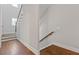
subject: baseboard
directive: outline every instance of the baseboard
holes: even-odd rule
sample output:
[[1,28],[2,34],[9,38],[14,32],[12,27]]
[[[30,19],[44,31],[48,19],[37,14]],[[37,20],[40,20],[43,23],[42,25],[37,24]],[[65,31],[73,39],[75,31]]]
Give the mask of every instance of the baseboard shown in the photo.
[[79,48],[73,47],[75,46],[71,46],[58,42],[54,42],[53,44],[60,47],[73,51],[79,53]]
[[16,34],[14,33],[10,33],[6,34],[2,34],[2,41],[4,39],[15,38],[16,36]]
[[48,46],[55,45],[69,50],[79,53],[79,48],[73,47],[75,46],[70,46],[60,42],[56,41],[52,41],[51,43],[41,48],[40,50],[47,48]]
[[39,51],[34,48],[26,42],[20,39],[18,39],[22,44],[30,50],[36,55],[39,55],[41,53]]
[[9,38],[1,40],[3,42],[13,40],[17,39],[15,38]]

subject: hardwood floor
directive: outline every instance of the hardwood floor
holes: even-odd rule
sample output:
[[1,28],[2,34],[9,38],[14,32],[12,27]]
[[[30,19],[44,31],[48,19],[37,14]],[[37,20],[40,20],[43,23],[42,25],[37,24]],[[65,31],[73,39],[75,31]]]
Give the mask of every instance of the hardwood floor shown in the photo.
[[[2,47],[0,49],[0,55],[34,55],[34,53],[24,46],[22,43],[15,39],[15,40],[6,41],[2,43]],[[59,47],[55,45],[52,45],[40,51],[40,54],[43,55],[79,55],[79,53],[74,52],[63,48],[61,47]]]
[[79,53],[74,52],[60,47],[53,45],[50,46],[40,51],[40,54],[43,55],[79,55]]
[[2,43],[2,47],[0,49],[0,55],[34,55],[34,53],[33,53],[20,42],[18,40],[14,39],[14,40],[7,41]]

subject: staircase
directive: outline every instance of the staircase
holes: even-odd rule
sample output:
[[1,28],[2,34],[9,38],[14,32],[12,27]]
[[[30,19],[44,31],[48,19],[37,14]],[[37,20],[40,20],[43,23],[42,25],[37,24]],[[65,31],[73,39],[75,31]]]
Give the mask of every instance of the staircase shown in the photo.
[[16,34],[15,33],[12,33],[8,34],[3,34],[2,37],[2,41],[6,41],[16,39]]

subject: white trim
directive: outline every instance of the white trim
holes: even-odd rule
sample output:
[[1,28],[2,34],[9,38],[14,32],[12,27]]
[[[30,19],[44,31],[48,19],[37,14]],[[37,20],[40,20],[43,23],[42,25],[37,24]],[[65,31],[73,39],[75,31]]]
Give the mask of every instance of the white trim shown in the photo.
[[54,41],[51,42],[51,43],[45,46],[40,49],[41,50],[49,46],[54,45],[67,49],[75,52],[79,53],[79,48],[75,48],[77,47],[67,45],[60,42]]
[[53,44],[66,49],[79,53],[79,48],[73,47],[75,46],[70,46],[62,43],[56,42],[54,43]]
[[31,46],[32,45],[26,44],[28,43],[20,39],[18,39],[24,46],[31,50],[34,54],[39,55],[41,53],[36,49]]
[[1,40],[3,42],[13,40],[17,39],[15,38],[9,38]]

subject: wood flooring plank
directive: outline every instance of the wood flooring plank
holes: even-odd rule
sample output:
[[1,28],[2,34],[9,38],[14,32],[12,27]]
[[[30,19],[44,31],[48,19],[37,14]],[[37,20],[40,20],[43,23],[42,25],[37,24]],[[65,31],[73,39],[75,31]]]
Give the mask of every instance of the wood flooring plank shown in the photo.
[[27,48],[20,42],[16,39],[14,40],[7,41],[2,43],[2,47],[0,49],[0,55],[34,55],[34,53]]
[[61,47],[54,45],[52,45],[40,51],[40,54],[43,55],[79,55],[79,53],[71,51]]

